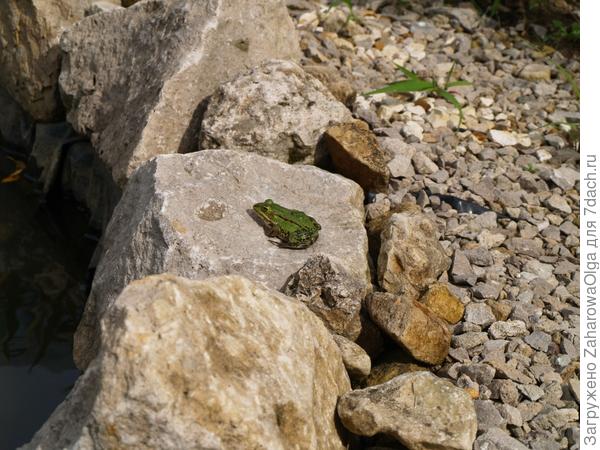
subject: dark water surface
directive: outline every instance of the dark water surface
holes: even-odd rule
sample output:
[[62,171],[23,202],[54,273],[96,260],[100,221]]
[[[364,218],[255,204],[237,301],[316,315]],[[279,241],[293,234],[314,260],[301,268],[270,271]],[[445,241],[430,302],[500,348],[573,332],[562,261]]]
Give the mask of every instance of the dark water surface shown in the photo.
[[[13,449],[29,441],[34,434],[68,393],[79,375],[72,361],[72,335],[81,314],[86,296],[87,267],[93,248],[93,242],[83,238],[88,218],[70,202],[60,199],[45,205],[31,183],[20,176],[18,182],[0,183],[0,450]],[[0,148],[0,181],[15,170],[15,163]]]

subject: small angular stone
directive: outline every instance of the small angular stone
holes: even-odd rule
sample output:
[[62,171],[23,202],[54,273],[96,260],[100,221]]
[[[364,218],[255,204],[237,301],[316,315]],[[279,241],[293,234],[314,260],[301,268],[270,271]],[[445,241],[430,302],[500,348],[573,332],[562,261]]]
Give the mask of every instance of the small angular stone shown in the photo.
[[520,77],[530,81],[550,81],[551,75],[551,71],[550,67],[544,64],[535,63],[531,63],[522,68],[519,74]]
[[413,156],[412,160],[416,173],[423,175],[429,175],[434,173],[439,170],[438,166],[429,158],[422,152],[418,152]]
[[496,321],[496,319],[491,308],[487,304],[483,303],[471,303],[466,306],[465,311],[465,320],[472,323],[482,326],[484,328]]
[[519,401],[519,392],[516,384],[512,380],[500,379],[496,379],[491,382],[490,387],[492,394],[492,399],[497,399],[504,403],[512,406],[516,406]]
[[526,325],[523,321],[517,320],[510,320],[508,321],[500,321],[496,322],[490,326],[489,331],[491,337],[495,339],[504,339],[508,337],[515,337],[524,336],[528,334]]
[[494,428],[490,428],[484,433],[479,436],[476,441],[474,446],[474,450],[528,450],[528,447],[523,444],[516,439],[510,436],[507,432],[495,427]]
[[572,213],[572,210],[565,198],[557,194],[554,194],[546,200],[545,200],[544,204],[554,210],[568,214]]
[[527,239],[516,237],[508,239],[505,243],[506,248],[518,254],[534,257],[541,257],[544,253],[543,244],[541,240],[537,239]]
[[563,190],[567,190],[572,189],[579,180],[579,172],[567,166],[562,166],[559,168],[553,169],[552,174],[550,178],[553,182]]
[[530,400],[535,402],[544,396],[544,391],[542,388],[535,385],[518,385],[517,387],[520,392],[526,397]]
[[541,411],[530,423],[533,429],[541,430],[560,429],[564,427],[569,423],[579,421],[579,415],[578,410],[570,408],[558,409],[552,406],[548,406]]
[[359,346],[350,340],[342,336],[333,334],[332,336],[341,351],[343,363],[351,379],[359,380],[368,376],[371,369],[371,361],[367,353]]
[[377,292],[368,297],[366,303],[370,316],[376,324],[398,344],[408,351],[415,359],[430,364],[440,364],[445,359],[450,346],[451,336],[444,321],[439,318],[419,302],[407,299],[403,296],[397,296],[393,294]]
[[459,335],[452,336],[452,345],[455,347],[463,348],[468,350],[484,343],[489,340],[487,332],[467,332]]
[[541,331],[534,331],[533,333],[525,337],[524,341],[533,348],[539,351],[546,352],[548,348],[552,341],[552,337],[548,334]]
[[493,367],[487,364],[479,363],[472,364],[466,364],[458,369],[459,373],[465,374],[472,380],[476,382],[481,385],[489,385],[494,378],[496,371]]
[[513,133],[501,130],[496,130],[494,129],[489,131],[489,136],[492,141],[502,146],[513,146],[518,143],[518,139]]
[[467,250],[464,252],[468,259],[470,263],[476,265],[484,267],[488,267],[493,265],[494,261],[493,257],[489,250],[483,247],[478,247],[476,248]]
[[506,425],[506,421],[500,414],[493,401],[489,400],[474,400],[475,408],[477,416],[478,428],[478,432],[484,432],[491,428],[496,427],[504,428]]
[[467,284],[473,286],[477,283],[477,276],[473,270],[464,252],[457,250],[454,255],[453,262],[451,270],[451,276],[454,283],[461,284]]
[[508,425],[519,427],[522,426],[523,422],[521,414],[519,410],[513,406],[506,404],[496,405],[500,414],[506,421]]
[[502,285],[496,282],[491,281],[486,283],[479,283],[472,288],[473,295],[477,298],[482,299],[497,299],[502,291]]
[[465,308],[458,298],[450,292],[447,285],[442,283],[436,283],[428,289],[424,295],[420,298],[420,302],[424,304],[430,310],[439,317],[445,320],[450,324],[454,324],[460,321],[464,314]]
[[382,192],[387,190],[390,174],[387,165],[390,158],[380,147],[376,138],[365,122],[359,121],[349,122],[328,128],[323,135],[319,146],[330,155],[336,172],[355,181],[366,191]]

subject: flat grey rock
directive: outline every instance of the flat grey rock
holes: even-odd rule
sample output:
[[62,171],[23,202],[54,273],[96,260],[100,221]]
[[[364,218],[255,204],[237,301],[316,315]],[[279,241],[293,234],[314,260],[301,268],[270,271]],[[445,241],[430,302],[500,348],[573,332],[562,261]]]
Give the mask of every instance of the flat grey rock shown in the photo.
[[[362,189],[353,182],[311,166],[294,166],[253,154],[227,150],[206,150],[186,155],[163,155],[150,161],[138,170],[127,187],[106,230],[91,293],[75,339],[75,356],[80,367],[86,367],[97,349],[98,321],[127,283],[148,275],[166,272],[194,279],[226,274],[240,274],[280,290],[288,278],[300,268],[308,258],[319,254],[328,257],[359,283],[369,286],[369,270],[367,260],[367,237],[363,222]],[[252,211],[252,206],[269,198],[286,207],[300,210],[315,218],[321,226],[318,241],[306,249],[298,250],[278,247],[271,242]]]

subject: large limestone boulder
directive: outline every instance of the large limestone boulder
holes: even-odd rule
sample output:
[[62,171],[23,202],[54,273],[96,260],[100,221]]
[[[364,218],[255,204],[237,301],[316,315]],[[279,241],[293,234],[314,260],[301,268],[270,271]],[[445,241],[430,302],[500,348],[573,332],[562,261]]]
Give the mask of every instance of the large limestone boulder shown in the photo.
[[[86,308],[75,337],[75,359],[80,368],[86,367],[96,352],[97,322],[115,298],[130,281],[152,274],[167,272],[196,279],[225,274],[241,274],[275,289],[281,289],[289,276],[298,271],[310,257],[319,254],[337,261],[342,269],[359,282],[368,285],[370,281],[367,257],[367,238],[363,223],[363,194],[361,188],[351,181],[312,166],[291,165],[254,154],[227,150],[205,150],[192,154],[159,156],[139,168],[128,184],[106,230],[100,260]],[[305,250],[281,248],[270,242],[252,210],[252,205],[268,198],[286,207],[303,211],[316,219],[321,226],[318,240]]]
[[67,397],[24,449],[44,450],[74,448],[81,450],[129,448],[142,449],[296,449],[333,450],[347,448],[336,429],[335,410],[338,397],[350,390],[350,384],[336,343],[318,318],[299,302],[238,276],[221,277],[203,281],[193,281],[169,275],[160,275],[133,282],[122,294],[102,321],[102,346],[98,356]]
[[[50,121],[58,118],[62,110],[59,97],[57,81],[59,76],[61,57],[58,45],[60,36],[64,30],[83,17],[85,9],[92,4],[94,0],[0,0],[0,85],[7,89],[11,96],[37,121]],[[113,3],[119,4],[119,0],[109,0]]]
[[335,98],[321,82],[307,73],[298,65],[290,61],[273,60],[269,61],[228,83],[221,86],[211,98],[202,122],[200,137],[200,148],[229,148],[256,153],[290,163],[300,162],[309,163],[320,162],[323,155],[317,154],[317,143],[322,134],[330,125],[353,121],[351,111]]
[[381,235],[381,247],[377,267],[380,286],[386,291],[402,295],[408,299],[415,300],[430,286],[437,281],[440,275],[450,267],[450,261],[439,241],[439,234],[433,222],[424,214],[417,212],[401,212],[391,216]]
[[239,73],[269,58],[296,59],[299,55],[298,39],[291,20],[282,0],[217,0],[213,1],[179,0],[148,0],[124,9],[93,15],[82,20],[62,36],[61,47],[65,54],[59,83],[68,110],[67,117],[79,133],[89,135],[99,155],[112,171],[114,178],[121,186],[138,165],[156,155],[194,150],[197,145],[197,134],[203,107],[200,103],[222,83],[232,79]]
[[360,390],[355,390],[343,395],[338,404],[338,413],[345,427],[357,435],[373,436],[379,432],[395,438],[410,450],[437,449],[460,450],[471,450],[477,431],[477,420],[473,401],[465,391],[452,385],[449,381],[440,379],[428,372],[412,372],[394,378],[386,383]]

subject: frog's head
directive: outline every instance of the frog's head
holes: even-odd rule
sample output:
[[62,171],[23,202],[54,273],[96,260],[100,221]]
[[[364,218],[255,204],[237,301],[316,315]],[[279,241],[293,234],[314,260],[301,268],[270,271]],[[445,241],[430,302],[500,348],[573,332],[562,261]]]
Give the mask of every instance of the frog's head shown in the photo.
[[260,217],[265,218],[269,217],[272,215],[274,203],[272,199],[267,199],[263,202],[257,203],[253,205],[253,209]]

